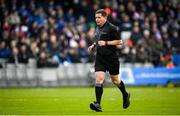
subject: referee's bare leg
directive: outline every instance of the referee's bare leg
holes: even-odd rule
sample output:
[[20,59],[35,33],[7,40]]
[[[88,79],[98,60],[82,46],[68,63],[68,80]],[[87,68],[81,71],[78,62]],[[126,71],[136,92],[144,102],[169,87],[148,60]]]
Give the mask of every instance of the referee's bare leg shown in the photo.
[[115,75],[112,75],[110,74],[111,79],[114,84],[118,87],[121,92],[123,96],[123,108],[125,109],[129,107],[130,103],[130,93],[127,92],[125,88],[125,86],[122,80],[120,79],[119,78],[119,74]]

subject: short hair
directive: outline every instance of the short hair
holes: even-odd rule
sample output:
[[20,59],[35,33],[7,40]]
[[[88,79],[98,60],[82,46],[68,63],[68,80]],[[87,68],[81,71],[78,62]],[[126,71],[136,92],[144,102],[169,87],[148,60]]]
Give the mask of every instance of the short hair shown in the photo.
[[96,11],[95,14],[100,14],[98,13],[102,14],[103,17],[107,17],[107,14],[105,10],[104,9],[100,9]]

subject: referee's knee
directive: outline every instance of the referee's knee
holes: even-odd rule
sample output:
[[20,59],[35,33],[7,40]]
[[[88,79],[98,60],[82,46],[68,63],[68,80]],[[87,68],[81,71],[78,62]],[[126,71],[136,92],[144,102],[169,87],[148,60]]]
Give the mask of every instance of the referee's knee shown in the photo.
[[104,80],[102,79],[96,79],[96,83],[102,84]]
[[120,80],[116,79],[112,79],[113,84],[118,85],[120,82]]
[[113,84],[118,85],[119,83],[120,82],[114,81],[113,80]]

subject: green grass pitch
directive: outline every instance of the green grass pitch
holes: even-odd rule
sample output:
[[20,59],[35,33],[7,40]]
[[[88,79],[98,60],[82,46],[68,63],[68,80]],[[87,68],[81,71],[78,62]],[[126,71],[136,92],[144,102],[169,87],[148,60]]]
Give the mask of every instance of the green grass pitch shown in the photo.
[[86,88],[8,88],[0,88],[0,115],[58,115],[180,115],[180,88],[174,88],[152,87],[126,87],[131,93],[131,104],[129,108],[125,110],[122,107],[122,97],[119,91],[116,87],[105,87],[102,100],[102,106],[103,112],[99,113],[99,112],[90,111],[89,106],[90,102],[94,101],[95,97],[94,92],[94,87]]

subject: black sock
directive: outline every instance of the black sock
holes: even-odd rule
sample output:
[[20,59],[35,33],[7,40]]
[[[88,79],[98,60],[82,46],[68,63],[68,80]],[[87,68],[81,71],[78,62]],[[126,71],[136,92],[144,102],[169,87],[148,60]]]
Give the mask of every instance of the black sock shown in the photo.
[[122,80],[121,80],[120,84],[117,85],[117,86],[120,90],[122,93],[124,97],[125,95],[126,97],[127,93],[125,89],[125,86]]
[[95,90],[96,98],[96,102],[100,104],[101,103],[101,99],[103,92],[103,84],[98,84],[100,83],[96,84],[95,85]]

